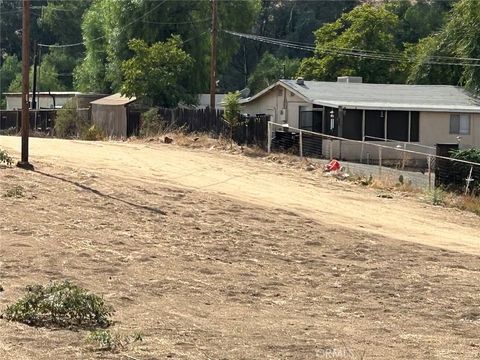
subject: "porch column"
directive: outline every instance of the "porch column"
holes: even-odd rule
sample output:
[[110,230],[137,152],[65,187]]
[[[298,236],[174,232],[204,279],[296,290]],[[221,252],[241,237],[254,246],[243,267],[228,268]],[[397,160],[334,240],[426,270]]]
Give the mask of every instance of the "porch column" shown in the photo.
[[365,141],[365,134],[366,118],[366,112],[367,111],[363,110],[362,115],[362,141]]
[[388,138],[388,112],[389,111],[385,110],[384,117],[384,137],[386,141]]
[[408,114],[408,137],[407,142],[411,142],[411,111],[409,111]]

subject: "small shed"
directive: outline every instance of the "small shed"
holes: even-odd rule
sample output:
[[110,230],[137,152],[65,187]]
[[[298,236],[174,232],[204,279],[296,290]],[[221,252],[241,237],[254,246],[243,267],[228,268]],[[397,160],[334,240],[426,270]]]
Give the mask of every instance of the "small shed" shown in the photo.
[[92,120],[94,125],[103,130],[105,134],[109,137],[125,138],[131,134],[131,129],[132,129],[129,109],[130,105],[136,101],[135,97],[130,98],[123,96],[119,93],[99,99],[91,102]]

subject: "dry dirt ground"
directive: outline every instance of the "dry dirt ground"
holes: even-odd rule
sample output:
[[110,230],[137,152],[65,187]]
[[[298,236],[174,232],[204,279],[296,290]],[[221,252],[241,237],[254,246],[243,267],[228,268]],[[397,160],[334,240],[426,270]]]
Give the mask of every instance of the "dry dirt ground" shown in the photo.
[[[186,149],[171,145],[103,143],[31,139],[31,153],[36,172],[27,172],[17,169],[0,169],[0,286],[0,311],[22,295],[27,284],[69,279],[105,297],[116,308],[114,329],[126,334],[142,332],[145,340],[115,353],[95,351],[85,343],[86,332],[38,329],[0,319],[0,359],[441,359],[480,359],[480,221],[477,216],[456,210],[434,207],[397,193],[393,199],[378,198],[376,192],[264,161],[210,151]],[[0,137],[0,146],[17,155],[20,139]],[[3,196],[16,185],[25,189],[21,198]]]

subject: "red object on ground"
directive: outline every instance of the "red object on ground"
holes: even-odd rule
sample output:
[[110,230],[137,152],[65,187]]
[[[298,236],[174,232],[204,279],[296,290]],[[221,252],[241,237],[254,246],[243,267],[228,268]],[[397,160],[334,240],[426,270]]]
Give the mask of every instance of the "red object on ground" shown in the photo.
[[325,170],[328,171],[336,171],[340,170],[341,166],[339,162],[337,160],[333,159],[325,166]]

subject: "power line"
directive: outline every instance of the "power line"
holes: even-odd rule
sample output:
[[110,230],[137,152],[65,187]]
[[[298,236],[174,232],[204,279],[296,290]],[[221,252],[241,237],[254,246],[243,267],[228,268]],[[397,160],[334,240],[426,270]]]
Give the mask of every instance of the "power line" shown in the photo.
[[187,21],[181,22],[165,22],[147,21],[143,21],[144,23],[162,25],[181,25],[190,24],[208,22],[212,20],[209,17],[208,19],[196,20]]
[[[416,60],[411,57],[407,57],[397,54],[359,49],[335,48],[336,47],[325,48],[315,47],[313,44],[299,43],[256,35],[240,33],[223,29],[224,32],[234,36],[261,42],[273,45],[311,52],[318,52],[331,55],[354,57],[383,61],[397,62],[406,61],[412,62]],[[427,61],[424,61],[423,64],[439,65],[467,66],[480,67],[480,63],[474,63],[476,62],[480,62],[480,59],[474,58],[460,58],[452,57],[430,56]],[[460,62],[462,61],[472,61],[470,62]],[[441,60],[445,58],[445,62]]]
[[[146,17],[147,15],[156,10],[161,6],[167,2],[169,0],[163,0],[157,5],[145,13],[140,17],[129,23],[123,27],[123,28],[118,34],[122,33],[124,31],[130,26],[140,21]],[[37,45],[41,47],[54,48],[61,48],[74,47],[84,45],[86,45],[87,41],[83,41],[83,42],[74,43],[70,44],[59,45],[55,44],[48,45],[44,44],[39,44]],[[105,35],[98,37],[91,40],[90,41],[92,42],[97,41],[106,37],[106,35]]]

